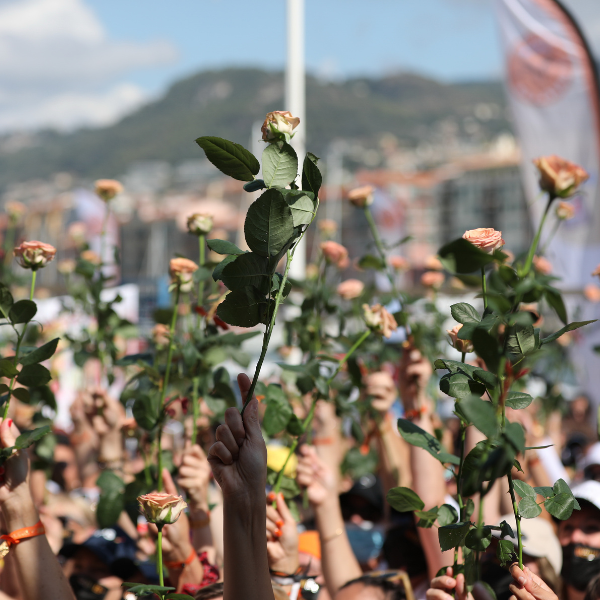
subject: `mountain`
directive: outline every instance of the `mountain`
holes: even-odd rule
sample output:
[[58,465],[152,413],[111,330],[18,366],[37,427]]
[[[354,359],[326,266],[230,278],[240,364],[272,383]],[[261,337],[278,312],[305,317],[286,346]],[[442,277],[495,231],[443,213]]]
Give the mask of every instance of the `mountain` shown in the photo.
[[[12,144],[12,137],[0,138],[0,190],[10,183],[48,177],[57,172],[68,172],[82,178],[116,177],[124,172],[131,162],[143,160],[165,160],[173,164],[203,156],[194,139],[202,135],[218,135],[248,146],[253,122],[261,120],[267,112],[283,108],[284,80],[282,73],[249,68],[231,68],[222,70],[202,72],[174,83],[161,98],[146,105],[111,126],[99,129],[83,129],[67,134],[44,130],[30,137],[28,143]],[[400,145],[410,147],[429,140],[443,141],[445,132],[482,141],[511,128],[506,120],[505,98],[500,82],[487,82],[446,84],[414,74],[399,74],[377,78],[357,78],[339,82],[327,82],[308,76],[307,81],[307,146],[318,154],[324,152],[329,142],[336,139],[357,141],[367,147],[376,147],[383,134],[393,134]]]

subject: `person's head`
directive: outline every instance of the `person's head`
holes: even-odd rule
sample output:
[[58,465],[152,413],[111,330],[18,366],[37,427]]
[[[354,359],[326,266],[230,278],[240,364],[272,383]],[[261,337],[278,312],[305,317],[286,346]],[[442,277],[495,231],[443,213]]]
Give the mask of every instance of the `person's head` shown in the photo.
[[344,585],[335,596],[335,600],[405,600],[406,596],[405,587],[407,584],[406,574],[402,574],[394,571],[389,572],[375,573],[370,573],[349,582]]
[[199,590],[194,596],[194,600],[223,600],[223,582],[219,582],[207,586]]
[[389,568],[406,571],[411,580],[427,574],[427,562],[420,542],[415,524],[411,513],[410,518],[405,519],[399,524],[388,530],[383,546],[383,556]]
[[590,418],[591,410],[591,406],[590,399],[584,394],[580,394],[572,400],[570,404],[570,412],[573,419],[577,422],[584,422]]
[[79,476],[79,472],[73,448],[69,445],[65,443],[59,443],[55,446],[54,453],[54,467],[51,479],[57,483],[64,491],[69,492],[81,487],[81,482]]
[[584,479],[600,481],[600,442],[597,442],[589,447],[586,452],[584,457],[581,460],[579,466],[583,472]]

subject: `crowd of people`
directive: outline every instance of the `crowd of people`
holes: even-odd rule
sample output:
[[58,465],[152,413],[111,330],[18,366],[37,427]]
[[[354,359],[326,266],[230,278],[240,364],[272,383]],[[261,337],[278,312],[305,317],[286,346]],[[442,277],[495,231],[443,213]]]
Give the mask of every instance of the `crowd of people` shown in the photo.
[[[539,404],[509,415],[526,430],[528,449],[516,476],[535,486],[552,486],[560,477],[569,482],[580,507],[566,521],[555,521],[546,511],[537,519],[523,520],[524,567],[503,568],[496,557],[496,537],[481,558],[481,579],[486,585],[465,586],[464,573],[452,573],[453,551],[441,552],[436,528],[417,527],[414,514],[397,512],[384,501],[387,491],[398,485],[412,488],[425,503],[424,510],[444,504],[455,505],[456,485],[448,470],[424,449],[406,444],[397,431],[396,420],[400,414],[431,434],[437,433],[450,453],[458,445],[455,415],[436,412],[435,401],[427,395],[433,367],[415,348],[407,348],[400,363],[366,376],[364,393],[374,410],[367,448],[378,453],[377,466],[352,480],[342,463],[351,442],[332,403],[318,402],[310,438],[303,443],[286,469],[302,493],[287,499],[267,486],[267,465],[279,448],[265,444],[261,430],[262,404],[253,398],[242,417],[236,408],[228,408],[223,423],[211,425],[205,414],[198,420],[198,439],[189,439],[190,426],[165,428],[163,446],[173,451],[173,467],[163,469],[164,492],[185,497],[188,507],[175,523],[164,526],[162,547],[166,584],[198,600],[223,599],[392,600],[488,598],[530,600],[595,600],[600,598],[600,444],[591,421],[591,403],[582,395],[570,402],[568,414],[539,415]],[[157,528],[139,516],[136,522],[124,511],[112,528],[100,528],[97,523],[98,477],[108,469],[128,482],[144,460],[127,445],[125,410],[102,390],[84,391],[71,406],[72,432],[57,431],[52,470],[38,470],[26,450],[16,451],[0,468],[1,555],[0,600],[128,599],[134,595],[121,585],[125,582],[157,584],[156,552]],[[514,523],[508,491],[499,479],[484,503],[485,523]],[[25,415],[16,411],[0,423],[1,448],[12,447],[20,429],[29,427]],[[240,375],[237,382],[243,399],[251,386],[248,377]],[[482,438],[470,427],[466,434],[468,450]],[[175,414],[181,422],[191,418]]]

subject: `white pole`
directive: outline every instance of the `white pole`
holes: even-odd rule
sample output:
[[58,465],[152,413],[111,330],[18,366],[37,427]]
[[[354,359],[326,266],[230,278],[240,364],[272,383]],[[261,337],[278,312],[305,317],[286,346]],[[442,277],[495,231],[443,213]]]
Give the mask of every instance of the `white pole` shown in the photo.
[[[304,42],[304,0],[287,0],[287,61],[285,83],[285,110],[289,110],[293,116],[300,118],[300,124],[292,141],[292,145],[298,155],[300,173],[304,159],[306,132]],[[292,278],[301,280],[305,278],[306,262],[306,242],[304,238],[296,251],[290,272]]]

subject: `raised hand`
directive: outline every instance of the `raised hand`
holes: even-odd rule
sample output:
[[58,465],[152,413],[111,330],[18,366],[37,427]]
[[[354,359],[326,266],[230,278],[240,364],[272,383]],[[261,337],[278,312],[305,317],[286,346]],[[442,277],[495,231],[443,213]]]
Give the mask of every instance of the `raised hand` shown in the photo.
[[178,471],[178,484],[186,493],[190,510],[195,510],[199,509],[208,510],[208,505],[207,496],[211,473],[211,469],[205,453],[198,444],[187,443],[183,453],[181,464]]
[[288,508],[282,494],[278,493],[276,497],[276,509],[272,505],[272,501],[267,500],[267,517],[266,521],[267,537],[267,550],[270,569],[288,574],[293,573],[299,565],[298,552],[298,534],[295,520]]
[[334,497],[337,501],[337,482],[334,474],[318,456],[314,447],[305,445],[300,447],[300,455],[298,461],[296,481],[299,485],[307,490],[308,498],[313,505],[320,505],[328,499]]
[[393,404],[397,397],[397,393],[396,386],[392,377],[387,371],[379,371],[368,375],[366,379],[366,394],[372,398],[371,405],[375,411],[385,415]]
[[432,369],[431,365],[422,355],[419,350],[413,347],[409,347],[404,350],[399,366],[399,384],[401,400],[406,411],[418,409],[427,402],[426,393],[426,388],[432,373]]
[[[23,507],[23,503],[32,504],[29,482],[29,459],[26,451],[16,451],[0,468],[0,510],[13,509],[18,510]],[[11,419],[5,419],[0,422],[0,442],[3,448],[14,446],[16,439],[20,434],[18,429]]]
[[543,580],[533,573],[526,566],[522,571],[516,562],[510,566],[510,572],[516,582],[510,585],[508,589],[512,592],[511,600],[558,600],[557,596],[547,585]]

